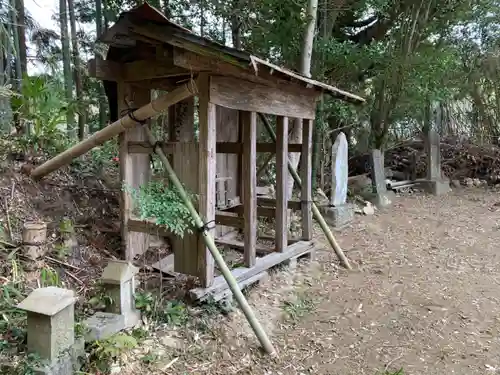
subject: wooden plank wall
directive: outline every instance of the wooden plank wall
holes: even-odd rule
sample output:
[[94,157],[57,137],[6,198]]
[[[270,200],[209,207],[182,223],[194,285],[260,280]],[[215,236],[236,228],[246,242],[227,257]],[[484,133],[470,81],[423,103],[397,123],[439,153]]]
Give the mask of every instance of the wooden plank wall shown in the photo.
[[[128,141],[146,141],[146,135],[144,129],[136,126],[119,135],[120,180],[128,187],[136,189],[150,180],[151,172],[150,168],[149,155],[145,154],[130,154],[128,148]],[[128,192],[122,190],[120,205],[121,225],[122,245],[124,248],[124,258],[127,260],[133,260],[137,255],[141,255],[146,252],[149,246],[150,236],[148,233],[129,231],[128,224],[129,219],[133,217],[134,206],[132,198]],[[118,82],[118,108],[120,112],[127,109],[125,102],[129,102],[133,107],[139,107],[148,103],[151,101],[151,93],[149,89],[139,88],[123,82]]]
[[[227,199],[233,199],[239,196],[238,167],[240,155],[235,154],[227,154],[217,153],[216,162],[217,177],[229,177],[232,179],[226,182],[228,191],[227,195]],[[238,142],[239,133],[238,128],[239,115],[237,110],[217,106],[216,114],[217,118],[217,142]],[[233,231],[233,227],[218,225],[216,229],[217,236],[221,236],[229,232]],[[220,183],[218,193],[223,194],[224,187],[225,183]]]
[[[174,153],[172,154],[174,171],[179,179],[190,192],[198,192],[199,175],[198,166],[199,162],[198,151],[198,144],[194,143],[178,142],[174,147]],[[193,276],[198,276],[201,265],[199,264],[200,260],[198,256],[198,239],[199,235],[195,229],[192,234],[185,233],[183,237],[173,236],[172,241],[174,252],[174,271]]]

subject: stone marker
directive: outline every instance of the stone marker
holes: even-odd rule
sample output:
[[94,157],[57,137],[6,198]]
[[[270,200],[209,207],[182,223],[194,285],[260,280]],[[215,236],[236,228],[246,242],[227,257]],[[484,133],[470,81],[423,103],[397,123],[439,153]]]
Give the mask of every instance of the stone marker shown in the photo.
[[85,339],[86,342],[105,339],[117,333],[122,330],[136,326],[140,321],[140,313],[135,306],[135,276],[139,270],[128,261],[111,260],[105,268],[101,277],[102,282],[106,295],[110,297],[111,302],[106,308],[106,312],[98,312],[89,318],[85,320],[84,324],[86,328]]
[[61,375],[70,375],[80,367],[79,358],[84,352],[83,342],[78,339],[75,343],[74,320],[74,304],[76,300],[73,291],[55,287],[47,287],[34,290],[28,297],[17,306],[20,309],[27,311],[27,334],[28,352],[37,354],[43,362],[42,367],[36,369],[36,374]]
[[335,207],[337,207],[345,204],[347,199],[348,169],[348,147],[347,140],[344,133],[342,131],[337,137],[332,149],[332,164],[331,193],[330,204]]
[[449,180],[442,177],[441,170],[440,140],[439,135],[436,131],[431,129],[428,133],[425,140],[425,144],[427,156],[427,181],[423,182],[422,184],[425,190],[435,195],[441,195],[447,193],[451,190]]
[[372,192],[373,194],[371,200],[374,205],[378,207],[383,207],[391,205],[395,197],[394,191],[388,191],[386,186],[386,182],[384,164],[384,156],[383,152],[379,149],[372,149],[370,157],[371,168],[372,186]]
[[125,319],[123,315],[116,314],[103,312],[97,312],[92,316],[85,320],[84,325],[86,329],[84,336],[86,342],[91,342],[97,340],[104,340],[125,329]]
[[323,213],[327,222],[334,227],[341,227],[353,220],[354,214],[354,206],[346,203],[348,187],[348,144],[344,133],[340,132],[332,148],[332,152],[331,191],[329,205],[328,207],[322,207]]
[[125,328],[131,328],[138,324],[140,320],[140,314],[135,305],[135,276],[139,270],[128,261],[111,260],[104,270],[101,279],[103,285],[107,295],[111,298],[112,302],[107,307],[106,312],[122,315],[124,316]]

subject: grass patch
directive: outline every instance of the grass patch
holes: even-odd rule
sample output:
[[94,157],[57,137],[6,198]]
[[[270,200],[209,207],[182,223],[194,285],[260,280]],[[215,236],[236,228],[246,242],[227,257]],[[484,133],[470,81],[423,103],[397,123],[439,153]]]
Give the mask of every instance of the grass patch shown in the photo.
[[312,311],[313,311],[316,305],[312,299],[307,297],[304,295],[300,294],[292,301],[285,301],[282,307],[287,319],[295,322],[299,320],[306,315]]

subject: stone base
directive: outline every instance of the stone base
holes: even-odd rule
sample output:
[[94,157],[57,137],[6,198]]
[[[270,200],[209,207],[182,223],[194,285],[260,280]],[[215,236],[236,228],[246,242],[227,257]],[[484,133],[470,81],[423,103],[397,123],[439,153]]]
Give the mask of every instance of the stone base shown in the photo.
[[451,190],[449,181],[445,180],[427,180],[429,181],[424,181],[420,183],[420,185],[425,191],[429,193],[437,196],[446,194],[450,192]]
[[334,207],[330,206],[326,206],[320,207],[320,209],[324,217],[326,222],[331,226],[335,228],[342,227],[351,222],[354,218],[354,212],[355,212],[353,204],[345,204],[343,205]]
[[126,328],[125,323],[125,317],[122,315],[102,312],[98,312],[83,322],[86,330],[84,337],[86,342],[91,342],[97,340],[102,340],[110,337]]
[[34,375],[72,375],[78,372],[83,364],[85,357],[84,338],[77,338],[74,344],[68,351],[64,353],[58,358],[56,362],[40,367],[34,369]]
[[133,310],[120,314],[124,316],[125,324],[125,328],[127,329],[136,327],[141,321],[141,315],[140,311],[134,308]]
[[392,205],[396,197],[395,193],[391,190],[387,190],[385,191],[380,193],[376,193],[372,194],[372,197],[368,200],[372,203],[378,208],[385,207]]

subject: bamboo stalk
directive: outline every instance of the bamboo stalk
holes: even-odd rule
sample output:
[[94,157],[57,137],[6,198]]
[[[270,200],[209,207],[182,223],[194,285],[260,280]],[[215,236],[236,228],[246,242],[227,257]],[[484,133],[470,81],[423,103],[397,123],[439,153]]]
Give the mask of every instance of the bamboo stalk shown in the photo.
[[[269,354],[274,355],[275,351],[273,346],[269,338],[257,319],[247,301],[238,286],[238,284],[217,248],[213,237],[204,229],[202,233],[203,240],[206,244],[233,294],[244,313],[249,323],[265,351]],[[183,187],[161,147],[157,145],[156,139],[148,128],[145,128],[148,140],[163,163],[166,167],[169,178],[176,188],[194,220],[197,228],[204,228],[204,223]]]
[[[351,271],[352,268],[349,261],[340,247],[337,242],[326,222],[322,216],[314,202],[311,203],[312,210],[313,216],[319,224],[325,235],[340,261],[343,266]],[[276,135],[273,130],[269,123],[268,119],[260,112],[259,115],[263,122],[273,142],[276,142]],[[301,181],[299,176],[288,159],[288,169],[298,187],[301,187]]]
[[170,106],[175,104],[185,99],[197,94],[197,87],[194,81],[191,80],[168,93],[156,99],[134,111],[131,116],[126,115],[88,138],[54,157],[32,171],[30,176],[36,179],[44,176],[71,162],[74,159],[80,156],[99,145],[128,129],[138,125],[132,118],[142,121],[154,116],[164,111]]

